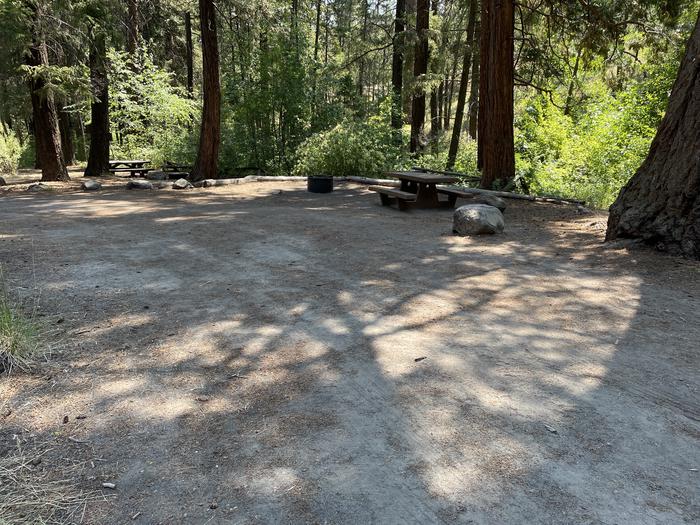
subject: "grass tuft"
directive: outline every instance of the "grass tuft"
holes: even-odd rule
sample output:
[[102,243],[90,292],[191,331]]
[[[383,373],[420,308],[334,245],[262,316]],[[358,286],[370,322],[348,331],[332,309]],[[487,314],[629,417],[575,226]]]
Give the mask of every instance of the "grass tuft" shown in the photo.
[[28,317],[24,315],[19,307],[12,302],[5,287],[0,268],[0,373],[10,374],[15,369],[28,370],[33,357],[38,351],[40,347],[39,331],[35,323]]

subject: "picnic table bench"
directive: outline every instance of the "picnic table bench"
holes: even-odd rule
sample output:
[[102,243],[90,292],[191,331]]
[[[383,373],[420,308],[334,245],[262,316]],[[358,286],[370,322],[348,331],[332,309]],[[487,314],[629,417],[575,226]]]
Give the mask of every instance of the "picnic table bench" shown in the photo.
[[369,189],[379,193],[382,205],[389,206],[396,203],[400,211],[404,211],[413,208],[449,208],[454,207],[457,196],[449,195],[447,200],[440,199],[437,187],[438,184],[451,184],[457,181],[456,177],[437,174],[420,171],[408,171],[406,172],[388,172],[387,175],[399,179],[401,183],[399,190],[380,186],[373,186]]
[[109,171],[112,173],[129,173],[130,176],[144,175],[150,171],[145,165],[151,162],[147,160],[109,160]]
[[193,166],[184,164],[179,164],[168,161],[164,161],[162,168],[162,172],[166,174],[167,178],[187,178],[191,173],[193,169]]

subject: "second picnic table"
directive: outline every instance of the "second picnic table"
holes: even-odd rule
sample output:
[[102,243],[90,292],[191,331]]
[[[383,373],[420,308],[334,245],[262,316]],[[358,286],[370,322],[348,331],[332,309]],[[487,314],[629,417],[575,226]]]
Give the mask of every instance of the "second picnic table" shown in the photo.
[[369,188],[379,194],[383,205],[392,205],[395,201],[401,211],[411,208],[452,208],[456,200],[449,195],[447,200],[440,200],[439,196],[440,192],[437,187],[438,184],[452,184],[458,181],[456,177],[418,171],[398,171],[396,172],[388,172],[387,175],[399,179],[401,183],[400,189],[391,188],[380,186],[373,186]]
[[144,175],[150,171],[150,168],[145,167],[145,165],[151,162],[148,160],[109,160],[109,171],[113,173],[119,173],[128,172],[130,176],[139,175]]

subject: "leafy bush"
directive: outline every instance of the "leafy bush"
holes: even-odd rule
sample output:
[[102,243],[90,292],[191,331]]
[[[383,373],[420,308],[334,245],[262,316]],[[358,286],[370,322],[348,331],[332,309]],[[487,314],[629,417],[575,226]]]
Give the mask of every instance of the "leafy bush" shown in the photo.
[[160,165],[166,160],[181,162],[193,162],[198,128],[194,119],[198,114],[198,103],[188,97],[183,89],[173,85],[172,74],[156,66],[147,52],[142,49],[135,56],[113,50],[109,52],[110,70],[110,123],[114,138],[111,144],[111,156],[125,158],[147,158],[155,165]]
[[0,129],[0,174],[12,174],[16,172],[21,154],[23,149],[20,145],[19,141],[13,133],[8,133]]
[[339,177],[352,176],[381,177],[383,173],[396,165],[401,157],[401,152],[395,141],[395,131],[380,117],[373,117],[364,122],[347,120],[328,130],[317,133],[308,138],[298,149],[298,160],[294,169],[294,174],[303,176],[314,175],[327,175]]

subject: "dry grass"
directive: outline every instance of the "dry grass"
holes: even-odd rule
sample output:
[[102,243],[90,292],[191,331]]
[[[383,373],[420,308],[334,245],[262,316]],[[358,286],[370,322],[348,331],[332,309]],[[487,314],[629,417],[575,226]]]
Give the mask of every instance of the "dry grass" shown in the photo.
[[[78,486],[75,481],[84,465],[79,463],[51,467],[45,459],[54,449],[48,442],[42,445],[32,444],[15,435],[13,447],[0,457],[0,525],[11,524],[51,524],[82,523],[88,502],[105,498],[99,491],[86,491]],[[61,479],[54,479],[59,471]]]

